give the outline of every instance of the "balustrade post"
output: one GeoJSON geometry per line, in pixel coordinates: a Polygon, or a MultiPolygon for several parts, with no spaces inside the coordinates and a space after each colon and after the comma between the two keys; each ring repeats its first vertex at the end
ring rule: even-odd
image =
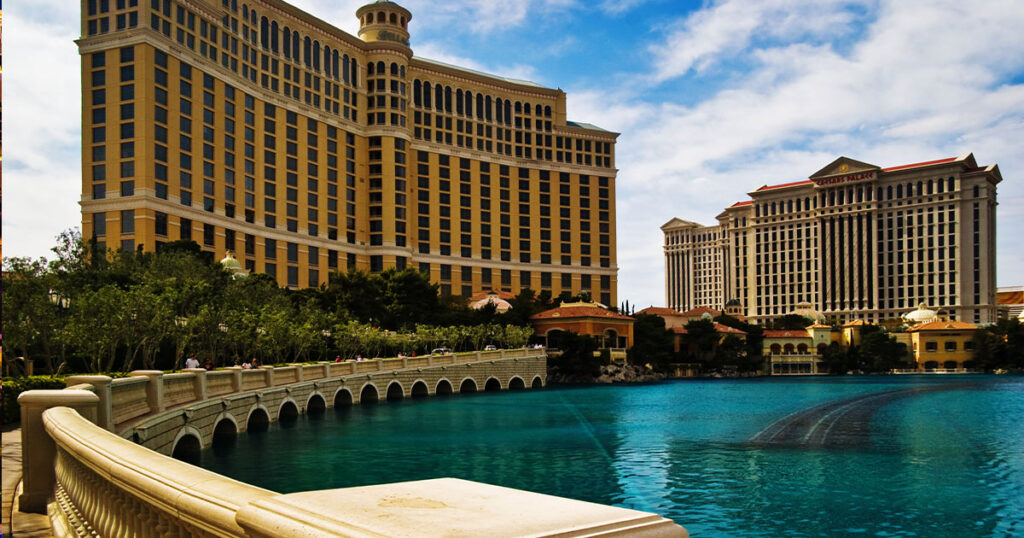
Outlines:
{"type": "Polygon", "coordinates": [[[479,350],[477,350],[476,353],[476,361],[478,362],[482,360],[482,352],[479,350]]]}
{"type": "Polygon", "coordinates": [[[207,371],[202,368],[188,368],[183,370],[184,372],[191,373],[195,376],[194,381],[194,388],[196,396],[196,401],[202,401],[207,399],[207,378],[206,380],[207,371]]]}
{"type": "Polygon", "coordinates": [[[232,388],[232,392],[237,393],[242,391],[242,373],[243,369],[239,366],[233,366],[224,369],[231,371],[232,375],[231,384],[232,388]]]}
{"type": "Polygon", "coordinates": [[[402,367],[403,369],[408,368],[408,359],[407,357],[403,357],[402,360],[402,367]]]}
{"type": "Polygon", "coordinates": [[[300,382],[304,381],[303,364],[293,363],[290,365],[295,367],[296,375],[296,382],[300,382]]]}
{"type": "Polygon", "coordinates": [[[66,383],[68,387],[83,383],[93,385],[94,392],[99,399],[96,412],[97,417],[96,422],[97,425],[109,431],[114,431],[112,407],[112,394],[111,383],[112,379],[108,376],[96,375],[75,375],[66,378],[66,383]]]}
{"type": "Polygon", "coordinates": [[[165,410],[165,404],[163,396],[163,379],[162,381],[163,372],[158,370],[137,370],[130,373],[129,376],[136,377],[148,377],[148,382],[146,387],[147,401],[152,414],[161,412],[165,410]]]}
{"type": "Polygon", "coordinates": [[[265,379],[266,387],[269,388],[274,386],[274,367],[263,367],[265,374],[265,379]]]}
{"type": "Polygon", "coordinates": [[[66,390],[34,390],[23,392],[18,398],[21,414],[22,472],[23,488],[19,500],[20,510],[24,512],[46,514],[48,500],[53,494],[56,479],[55,472],[56,444],[50,437],[46,431],[42,415],[49,408],[62,406],[74,408],[84,417],[92,422],[96,422],[97,406],[101,399],[91,391],[68,389],[66,390]]]}

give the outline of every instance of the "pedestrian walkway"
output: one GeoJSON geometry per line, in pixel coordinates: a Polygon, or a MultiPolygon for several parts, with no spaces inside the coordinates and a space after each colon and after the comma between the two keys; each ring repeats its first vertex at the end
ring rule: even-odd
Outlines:
{"type": "Polygon", "coordinates": [[[51,537],[50,522],[46,515],[15,512],[16,506],[15,491],[21,480],[21,467],[22,459],[20,427],[16,424],[3,427],[2,436],[2,504],[3,536],[8,537],[12,536],[20,538],[51,537]]]}

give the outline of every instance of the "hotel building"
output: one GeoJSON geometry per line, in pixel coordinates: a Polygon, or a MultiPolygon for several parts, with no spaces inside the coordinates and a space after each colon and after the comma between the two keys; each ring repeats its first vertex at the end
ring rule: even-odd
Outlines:
{"type": "Polygon", "coordinates": [[[332,271],[416,267],[440,285],[442,293],[469,296],[481,289],[585,293],[605,304],[617,303],[615,216],[615,133],[566,119],[566,95],[560,90],[486,74],[414,56],[409,41],[410,12],[393,2],[379,1],[359,8],[360,31],[354,37],[280,0],[83,0],[80,50],[82,65],[82,231],[109,248],[156,250],[167,241],[193,239],[218,259],[231,249],[248,270],[274,275],[282,286],[301,287],[323,285],[332,271]]]}
{"type": "Polygon", "coordinates": [[[681,311],[703,306],[717,308],[731,301],[739,301],[746,316],[756,322],[812,307],[830,318],[875,322],[899,316],[922,303],[944,311],[953,319],[979,323],[995,321],[997,313],[995,295],[996,186],[1002,179],[997,165],[979,166],[971,153],[954,158],[885,168],[841,157],[804,181],[761,187],[749,193],[751,199],[734,203],[718,215],[716,226],[704,226],[676,218],[664,225],[667,307],[681,311]]]}

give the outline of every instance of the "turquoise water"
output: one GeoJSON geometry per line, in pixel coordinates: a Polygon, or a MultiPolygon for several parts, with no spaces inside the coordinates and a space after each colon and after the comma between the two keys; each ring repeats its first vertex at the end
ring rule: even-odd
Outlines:
{"type": "Polygon", "coordinates": [[[1024,379],[995,376],[896,376],[886,377],[682,381],[640,386],[607,386],[480,394],[352,407],[316,417],[301,417],[292,425],[272,424],[269,432],[240,435],[234,442],[203,451],[201,466],[281,493],[443,477],[454,477],[659,513],[685,526],[694,537],[725,536],[1024,536],[1024,379]],[[883,402],[844,404],[845,415],[827,428],[814,416],[787,429],[791,442],[778,444],[751,441],[775,422],[816,406],[869,394],[910,388],[938,388],[883,402]],[[802,444],[802,427],[812,427],[829,442],[821,445],[802,444]]]}

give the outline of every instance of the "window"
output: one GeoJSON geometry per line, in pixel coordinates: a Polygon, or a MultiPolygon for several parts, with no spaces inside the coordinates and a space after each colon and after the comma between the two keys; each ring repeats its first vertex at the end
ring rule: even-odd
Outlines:
{"type": "Polygon", "coordinates": [[[121,234],[126,235],[133,234],[135,230],[134,229],[134,210],[121,210],[121,234]]]}

